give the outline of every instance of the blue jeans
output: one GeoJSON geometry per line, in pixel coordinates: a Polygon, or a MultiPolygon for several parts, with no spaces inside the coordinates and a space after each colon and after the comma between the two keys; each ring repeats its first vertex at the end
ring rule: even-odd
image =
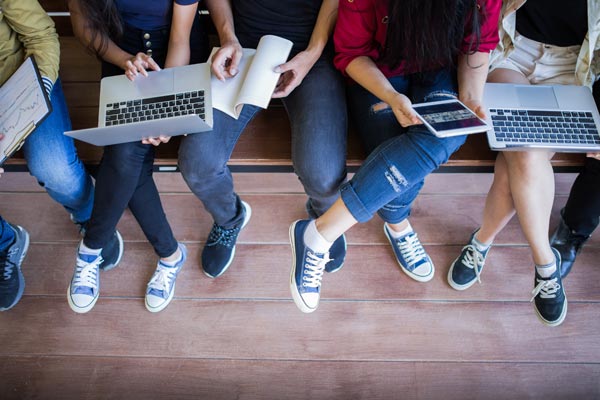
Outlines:
{"type": "Polygon", "coordinates": [[[56,81],[51,94],[52,112],[34,132],[28,137],[23,146],[24,156],[27,162],[30,173],[35,177],[40,185],[44,187],[53,200],[59,203],[72,215],[72,219],[77,222],[84,222],[90,218],[93,204],[94,188],[92,181],[84,166],[78,157],[72,138],[65,136],[64,132],[71,129],[71,124],[60,80],[56,81]]]}
{"type": "MultiPolygon", "coordinates": [[[[292,93],[282,100],[290,120],[292,136],[292,160],[295,171],[303,185],[308,197],[306,208],[310,217],[315,218],[321,215],[331,206],[338,196],[340,186],[346,179],[346,167],[345,163],[347,134],[347,120],[343,79],[330,62],[323,57],[316,63],[300,85],[292,93]]],[[[202,202],[217,224],[227,228],[238,225],[243,219],[238,197],[234,191],[232,178],[227,162],[239,137],[246,126],[260,109],[256,107],[245,105],[238,121],[215,109],[213,131],[189,135],[183,138],[179,152],[179,166],[183,176],[192,191],[202,202]]]]}
{"type": "MultiPolygon", "coordinates": [[[[411,206],[423,185],[425,177],[445,162],[466,140],[466,135],[447,138],[438,138],[421,125],[404,128],[399,124],[391,109],[375,96],[358,85],[352,85],[349,89],[349,107],[351,115],[355,118],[356,127],[370,154],[351,181],[341,187],[341,196],[346,206],[358,222],[367,222],[377,211],[383,220],[389,223],[400,223],[409,216],[411,206]]],[[[394,77],[389,79],[392,85],[397,91],[406,95],[415,103],[443,100],[456,96],[456,79],[453,71],[444,69],[425,73],[394,77]]]]}

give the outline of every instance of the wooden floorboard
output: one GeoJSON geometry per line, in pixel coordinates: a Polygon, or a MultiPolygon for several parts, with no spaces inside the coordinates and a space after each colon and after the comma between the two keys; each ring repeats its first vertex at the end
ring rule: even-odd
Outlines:
{"type": "Polygon", "coordinates": [[[540,398],[548,400],[579,399],[592,399],[600,396],[600,388],[597,378],[600,374],[600,364],[551,364],[490,363],[359,362],[230,360],[167,359],[158,358],[64,357],[5,357],[0,368],[0,392],[5,400],[35,398],[68,400],[111,399],[205,399],[218,400],[239,399],[252,400],[301,399],[338,400],[358,399],[379,400],[397,399],[412,400],[470,400],[485,399],[506,400],[540,398]],[[470,390],[463,390],[466,381],[470,390]]]}
{"type": "MultiPolygon", "coordinates": [[[[418,284],[398,269],[378,217],[349,231],[347,260],[341,271],[324,275],[321,307],[313,314],[302,314],[292,302],[288,286],[291,257],[287,227],[293,220],[305,217],[303,189],[293,174],[233,174],[238,192],[253,207],[253,218],[240,236],[234,261],[225,275],[215,280],[203,275],[198,261],[212,221],[198,200],[189,191],[180,174],[158,173],[155,178],[176,237],[187,244],[190,256],[179,277],[174,300],[165,311],[153,315],[144,308],[143,295],[157,259],[129,210],[118,225],[125,239],[125,252],[120,267],[101,275],[101,297],[92,312],[78,316],[67,306],[66,293],[80,236],[63,209],[51,200],[27,173],[8,173],[0,181],[0,215],[27,228],[31,236],[31,245],[23,266],[26,282],[25,294],[16,308],[0,314],[0,399],[118,399],[122,398],[281,399],[589,399],[600,398],[600,237],[596,235],[586,244],[565,284],[570,309],[563,325],[552,329],[538,321],[529,297],[533,284],[531,256],[516,218],[502,231],[489,255],[480,283],[463,292],[452,290],[445,280],[448,268],[480,220],[491,174],[434,174],[429,177],[413,209],[411,220],[437,268],[433,281],[418,284]]],[[[556,225],[558,212],[565,202],[575,174],[558,174],[551,229],[556,225]]]]}

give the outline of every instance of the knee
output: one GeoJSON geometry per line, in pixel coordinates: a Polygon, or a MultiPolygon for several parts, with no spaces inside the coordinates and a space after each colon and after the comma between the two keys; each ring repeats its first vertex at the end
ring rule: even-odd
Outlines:
{"type": "Polygon", "coordinates": [[[512,175],[517,175],[521,177],[534,179],[539,176],[539,174],[551,167],[548,153],[541,151],[521,151],[517,152],[505,152],[504,154],[509,170],[508,172],[512,175]]]}
{"type": "Polygon", "coordinates": [[[190,186],[202,187],[206,185],[211,181],[217,179],[227,173],[227,169],[226,160],[224,160],[220,157],[206,157],[205,155],[195,154],[186,154],[186,152],[180,150],[178,164],[179,168],[184,179],[190,186]]]}
{"type": "Polygon", "coordinates": [[[334,165],[324,166],[311,163],[304,165],[295,167],[295,171],[303,185],[307,193],[311,193],[318,194],[322,196],[330,196],[338,192],[340,185],[345,181],[347,173],[346,170],[345,165],[334,165]]]}

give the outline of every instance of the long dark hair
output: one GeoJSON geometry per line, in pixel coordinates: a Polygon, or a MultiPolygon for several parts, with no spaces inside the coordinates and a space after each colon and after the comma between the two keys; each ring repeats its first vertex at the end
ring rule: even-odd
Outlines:
{"type": "Polygon", "coordinates": [[[472,31],[472,45],[478,46],[480,38],[480,12],[483,14],[475,0],[389,0],[388,15],[388,26],[385,46],[381,61],[392,68],[396,68],[402,61],[406,61],[410,67],[418,71],[431,67],[452,65],[460,51],[460,47],[466,30],[472,31]],[[464,26],[470,17],[471,27],[464,26]]]}
{"type": "Polygon", "coordinates": [[[120,38],[123,33],[123,25],[122,20],[114,0],[76,0],[86,22],[85,29],[89,31],[91,35],[88,49],[100,57],[107,49],[109,40],[114,40],[120,38]]]}

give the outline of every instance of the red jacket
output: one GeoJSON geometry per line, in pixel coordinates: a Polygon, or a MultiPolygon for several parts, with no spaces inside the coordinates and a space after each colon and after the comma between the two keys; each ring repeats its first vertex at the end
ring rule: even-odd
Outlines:
{"type": "MultiPolygon", "coordinates": [[[[338,17],[334,34],[334,39],[336,54],[334,60],[335,66],[344,74],[349,63],[359,56],[367,56],[374,60],[377,65],[386,77],[398,76],[414,72],[409,69],[406,63],[402,63],[396,68],[392,70],[379,62],[382,50],[385,46],[387,28],[388,0],[339,0],[338,17]]],[[[495,48],[499,41],[498,28],[498,22],[502,0],[477,0],[484,6],[480,8],[486,12],[482,15],[480,33],[481,37],[478,48],[470,48],[472,34],[468,28],[470,24],[466,24],[464,37],[461,49],[465,53],[470,51],[489,52],[495,48]]]]}

